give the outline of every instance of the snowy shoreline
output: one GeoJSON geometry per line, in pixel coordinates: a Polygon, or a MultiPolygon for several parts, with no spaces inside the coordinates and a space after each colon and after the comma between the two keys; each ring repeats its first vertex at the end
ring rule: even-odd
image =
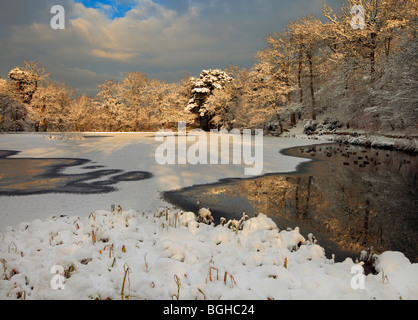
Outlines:
{"type": "Polygon", "coordinates": [[[371,148],[387,150],[404,152],[408,154],[414,155],[418,155],[418,145],[416,139],[395,138],[391,138],[386,136],[371,136],[357,137],[348,135],[320,136],[315,135],[307,138],[310,139],[321,140],[338,143],[342,143],[371,148]]]}
{"type": "MultiPolygon", "coordinates": [[[[295,130],[291,130],[282,134],[280,137],[287,138],[295,138],[304,141],[302,140],[324,141],[324,143],[329,143],[333,142],[338,143],[345,143],[353,145],[368,147],[393,151],[399,151],[414,155],[418,155],[418,141],[416,137],[407,137],[403,135],[397,135],[348,132],[331,132],[315,133],[307,135],[300,132],[300,129],[295,128],[295,130]]],[[[48,137],[52,140],[69,141],[76,141],[85,140],[84,134],[87,136],[92,135],[110,135],[114,134],[137,135],[148,135],[153,138],[157,133],[155,132],[55,132],[47,133],[7,132],[0,132],[0,135],[26,135],[28,134],[48,137]]],[[[175,136],[178,133],[174,132],[175,136]]]]}
{"type": "Polygon", "coordinates": [[[400,151],[414,156],[418,155],[418,141],[416,136],[406,136],[403,134],[372,133],[368,132],[342,131],[334,129],[327,124],[318,125],[320,124],[310,121],[305,122],[298,125],[287,132],[283,133],[280,137],[295,138],[302,140],[308,140],[330,142],[349,144],[357,146],[395,151],[400,151]],[[316,124],[312,127],[312,123],[316,124]]]}

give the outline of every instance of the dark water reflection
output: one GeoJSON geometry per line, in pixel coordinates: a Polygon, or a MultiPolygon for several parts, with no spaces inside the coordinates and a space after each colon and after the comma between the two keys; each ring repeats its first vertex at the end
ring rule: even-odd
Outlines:
{"type": "Polygon", "coordinates": [[[316,160],[302,165],[296,174],[275,174],[254,179],[236,180],[227,180],[218,184],[194,187],[165,194],[166,198],[174,204],[188,210],[196,210],[196,203],[199,199],[205,207],[209,207],[217,218],[222,216],[238,218],[244,210],[249,215],[260,212],[268,214],[282,228],[299,226],[305,236],[312,231],[326,251],[328,257],[334,252],[339,260],[349,256],[355,258],[363,250],[373,247],[374,252],[379,253],[385,251],[402,251],[411,261],[418,262],[418,190],[417,181],[418,163],[417,158],[400,152],[367,149],[362,147],[331,144],[311,147],[287,149],[284,154],[316,160]]]}
{"type": "Polygon", "coordinates": [[[18,196],[35,195],[53,193],[76,194],[96,194],[107,193],[117,191],[116,185],[121,182],[129,182],[145,180],[152,178],[152,173],[141,171],[128,172],[118,169],[104,169],[105,167],[101,165],[86,165],[91,163],[89,159],[57,158],[10,158],[13,156],[18,155],[19,151],[12,151],[0,150],[0,196],[18,196]],[[64,171],[70,168],[82,169],[83,172],[75,174],[65,174],[64,171]]]}

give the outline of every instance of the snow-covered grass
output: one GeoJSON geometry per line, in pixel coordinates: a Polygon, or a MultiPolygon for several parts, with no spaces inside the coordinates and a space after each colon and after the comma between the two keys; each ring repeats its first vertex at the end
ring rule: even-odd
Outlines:
{"type": "Polygon", "coordinates": [[[91,214],[87,217],[51,217],[44,221],[36,220],[28,224],[21,224],[18,229],[7,228],[0,242],[0,299],[100,299],[203,300],[332,299],[418,299],[418,264],[412,264],[401,253],[387,252],[377,257],[376,268],[380,274],[366,276],[365,290],[354,290],[351,285],[354,275],[350,271],[355,264],[350,258],[341,263],[326,259],[323,248],[303,237],[298,230],[279,230],[272,220],[263,214],[245,221],[242,229],[237,232],[222,226],[198,224],[194,213],[163,209],[151,214],[140,214],[134,211],[117,210],[112,212],[100,211],[91,214]],[[50,273],[61,268],[62,274],[50,273]]]}

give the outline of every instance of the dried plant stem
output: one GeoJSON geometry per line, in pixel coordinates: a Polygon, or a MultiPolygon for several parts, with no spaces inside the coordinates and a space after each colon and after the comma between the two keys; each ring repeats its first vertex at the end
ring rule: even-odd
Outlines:
{"type": "Polygon", "coordinates": [[[125,291],[126,279],[128,279],[128,284],[130,288],[130,282],[129,275],[130,269],[125,263],[124,270],[124,277],[121,292],[121,296],[122,300],[125,300],[126,297],[129,299],[129,296],[127,296],[125,297],[125,291]]]}
{"type": "MultiPolygon", "coordinates": [[[[206,296],[202,290],[200,289],[197,290],[203,295],[205,301],[206,299],[207,301],[206,296]]],[[[196,298],[197,298],[197,297],[196,296],[196,298]]]]}
{"type": "Polygon", "coordinates": [[[94,230],[92,230],[92,238],[93,246],[96,242],[96,238],[94,230]]]}
{"type": "Polygon", "coordinates": [[[176,274],[174,277],[177,287],[177,293],[176,297],[178,301],[179,299],[181,285],[181,282],[178,276],[176,274]]]}
{"type": "Polygon", "coordinates": [[[146,256],[147,258],[147,254],[145,254],[144,259],[146,271],[147,273],[149,271],[149,267],[147,263],[146,256]]]}

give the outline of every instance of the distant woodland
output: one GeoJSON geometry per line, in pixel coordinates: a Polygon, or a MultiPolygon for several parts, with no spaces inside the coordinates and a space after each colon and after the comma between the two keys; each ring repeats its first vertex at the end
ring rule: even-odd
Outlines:
{"type": "Polygon", "coordinates": [[[64,83],[53,82],[47,68],[35,61],[25,61],[22,66],[13,68],[8,75],[8,79],[0,79],[0,132],[132,132],[155,131],[165,128],[176,130],[178,121],[186,121],[190,127],[206,130],[215,129],[240,129],[245,128],[262,129],[275,134],[279,134],[303,121],[312,120],[333,121],[343,128],[370,132],[401,133],[405,135],[418,135],[418,53],[417,34],[418,8],[416,0],[368,0],[356,1],[348,0],[337,13],[324,4],[322,17],[307,16],[290,22],[285,30],[267,35],[265,41],[265,48],[255,54],[256,64],[248,70],[233,65],[226,70],[213,69],[203,70],[198,78],[186,76],[178,83],[167,83],[153,79],[140,72],[128,72],[121,81],[109,80],[100,85],[98,96],[77,95],[64,83]],[[354,15],[350,9],[360,3],[365,9],[364,28],[353,28],[354,15]]]}

